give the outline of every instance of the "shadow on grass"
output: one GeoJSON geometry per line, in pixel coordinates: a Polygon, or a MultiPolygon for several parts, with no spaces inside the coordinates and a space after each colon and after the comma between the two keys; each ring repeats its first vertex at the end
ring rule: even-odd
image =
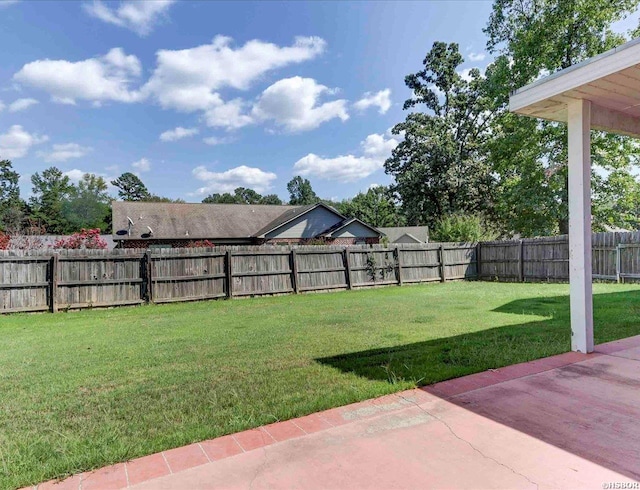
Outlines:
{"type": "MultiPolygon", "coordinates": [[[[373,380],[390,382],[409,381],[419,385],[425,385],[448,379],[569,351],[570,346],[569,296],[541,297],[515,300],[489,312],[547,317],[541,320],[487,329],[481,331],[386,348],[363,351],[316,359],[320,363],[373,380]]],[[[640,334],[640,291],[594,294],[594,317],[596,344],[640,334]]]]}
{"type": "MultiPolygon", "coordinates": [[[[576,364],[450,398],[447,402],[483,418],[493,421],[631,478],[640,478],[635,455],[640,454],[640,430],[636,422],[640,415],[640,397],[637,390],[637,375],[629,375],[637,367],[628,365],[636,361],[593,357],[589,364],[576,364]]],[[[557,296],[512,301],[492,311],[498,313],[528,314],[548,317],[543,320],[485,330],[478,332],[388,348],[346,354],[316,360],[323,364],[373,380],[393,382],[400,380],[409,380],[421,385],[565,352],[570,349],[569,296],[557,296]]],[[[640,291],[625,292],[594,295],[594,320],[597,344],[640,334],[640,291]]]]}

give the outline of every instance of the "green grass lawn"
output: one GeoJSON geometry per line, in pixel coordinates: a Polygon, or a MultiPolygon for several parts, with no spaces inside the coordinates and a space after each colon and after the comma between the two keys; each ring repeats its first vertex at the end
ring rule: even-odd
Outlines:
{"type": "MultiPolygon", "coordinates": [[[[52,314],[0,316],[0,488],[18,487],[265,424],[429,383],[570,350],[567,285],[461,282],[229,301],[217,301],[52,314]]],[[[595,285],[596,342],[602,342],[640,334],[640,286],[595,285]]]]}

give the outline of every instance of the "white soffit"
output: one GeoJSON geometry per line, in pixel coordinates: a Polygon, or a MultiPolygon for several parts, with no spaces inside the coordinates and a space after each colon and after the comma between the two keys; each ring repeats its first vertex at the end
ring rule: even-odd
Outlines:
{"type": "Polygon", "coordinates": [[[516,113],[533,117],[562,122],[567,122],[567,103],[573,100],[580,99],[592,101],[592,127],[616,133],[640,137],[640,37],[602,54],[575,65],[516,90],[510,97],[510,110],[516,113]]]}

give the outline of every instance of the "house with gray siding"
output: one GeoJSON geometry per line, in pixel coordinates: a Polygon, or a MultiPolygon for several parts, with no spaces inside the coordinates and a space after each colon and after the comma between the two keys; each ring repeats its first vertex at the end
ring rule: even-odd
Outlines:
{"type": "Polygon", "coordinates": [[[131,202],[116,201],[112,203],[113,238],[120,248],[183,247],[206,241],[219,245],[301,244],[318,243],[346,245],[379,243],[383,233],[360,220],[345,217],[333,208],[323,203],[305,206],[185,203],[131,202]]]}

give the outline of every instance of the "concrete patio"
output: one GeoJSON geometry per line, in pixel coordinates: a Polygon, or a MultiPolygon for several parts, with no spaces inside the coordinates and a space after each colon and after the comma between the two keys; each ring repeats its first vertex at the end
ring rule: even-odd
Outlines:
{"type": "Polygon", "coordinates": [[[603,488],[604,484],[640,480],[640,336],[597,346],[594,354],[569,353],[460,378],[427,387],[391,395],[164,452],[73,477],[59,483],[47,482],[37,488],[101,488],[171,489],[254,488],[603,488]]]}

